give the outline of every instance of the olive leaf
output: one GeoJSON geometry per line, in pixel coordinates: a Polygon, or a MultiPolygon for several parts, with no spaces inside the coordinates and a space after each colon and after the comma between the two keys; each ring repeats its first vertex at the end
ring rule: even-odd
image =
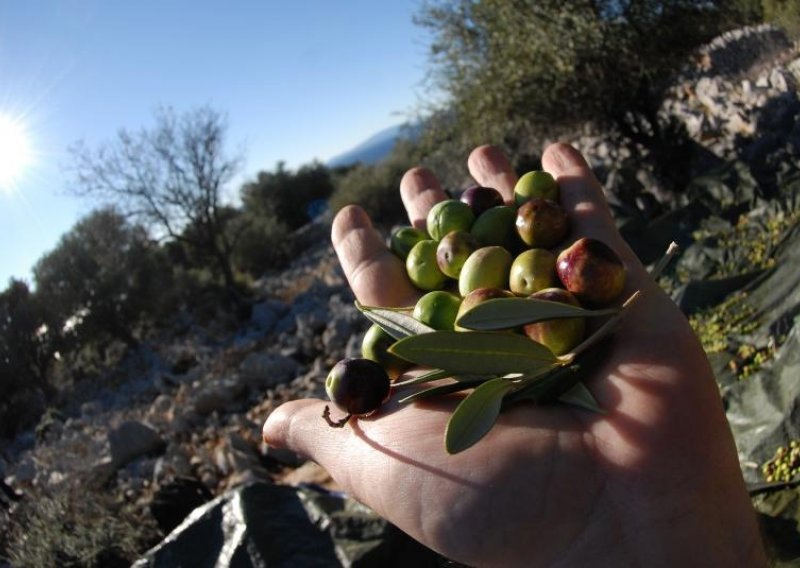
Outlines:
{"type": "Polygon", "coordinates": [[[429,367],[445,369],[454,373],[482,375],[486,374],[527,373],[559,362],[558,358],[545,346],[521,335],[486,332],[437,331],[408,337],[397,342],[389,348],[389,352],[420,365],[429,367]]]}
{"type": "Polygon", "coordinates": [[[455,393],[475,387],[482,383],[480,382],[454,382],[443,385],[439,385],[422,390],[398,400],[398,404],[405,404],[436,396],[455,393]]]}
{"type": "Polygon", "coordinates": [[[579,381],[565,393],[561,394],[558,398],[560,402],[572,405],[595,413],[605,414],[605,412],[600,406],[594,396],[584,383],[579,381]]]}
{"type": "Polygon", "coordinates": [[[456,374],[448,370],[435,369],[418,376],[401,381],[393,384],[395,388],[421,384],[424,383],[447,378],[451,378],[459,382],[470,382],[475,383],[494,378],[497,374],[495,373],[487,375],[469,374],[456,374]]]}
{"type": "Polygon", "coordinates": [[[531,298],[496,298],[480,303],[458,318],[457,325],[468,329],[479,330],[496,330],[512,328],[531,323],[554,319],[581,317],[599,317],[612,315],[618,312],[618,309],[589,310],[563,303],[531,298]]]}
{"type": "Polygon", "coordinates": [[[580,365],[576,364],[554,368],[537,380],[530,382],[519,390],[509,394],[504,401],[504,407],[520,401],[527,400],[535,403],[548,402],[557,400],[558,396],[573,387],[581,379],[580,365]]]}
{"type": "Polygon", "coordinates": [[[372,306],[361,304],[358,300],[354,300],[354,304],[358,310],[362,312],[376,310],[380,310],[409,313],[413,311],[415,306],[398,307],[376,306],[372,306]]]}
{"type": "Polygon", "coordinates": [[[445,449],[450,454],[455,454],[467,449],[477,442],[491,430],[500,412],[503,398],[508,393],[516,387],[515,383],[507,379],[501,378],[496,378],[483,383],[476,388],[456,407],[447,424],[445,435],[445,449]]]}
{"type": "Polygon", "coordinates": [[[419,334],[426,334],[434,331],[434,329],[422,323],[403,311],[396,309],[379,308],[364,306],[356,302],[356,306],[369,320],[378,325],[387,333],[397,340],[401,339],[419,334]]]}
{"type": "Polygon", "coordinates": [[[412,378],[407,379],[403,381],[395,382],[392,386],[396,388],[420,384],[431,381],[443,379],[451,377],[452,373],[451,372],[439,369],[434,369],[434,370],[427,372],[412,378]]]}

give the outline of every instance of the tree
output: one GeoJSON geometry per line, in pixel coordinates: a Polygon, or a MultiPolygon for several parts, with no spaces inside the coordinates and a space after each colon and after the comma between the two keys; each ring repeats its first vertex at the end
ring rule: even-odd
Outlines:
{"type": "MultiPolygon", "coordinates": [[[[48,397],[53,391],[48,379],[48,371],[56,353],[61,345],[57,322],[36,295],[32,294],[26,282],[12,279],[7,289],[0,293],[0,416],[11,414],[10,409],[3,408],[8,401],[12,400],[15,393],[36,388],[41,389],[48,397]]],[[[6,428],[12,424],[0,424],[0,432],[6,428]]]]}
{"type": "Polygon", "coordinates": [[[242,214],[229,224],[230,230],[239,236],[234,254],[237,267],[259,277],[266,270],[281,266],[288,260],[286,234],[307,224],[321,210],[327,206],[326,200],[335,190],[330,170],[318,161],[307,164],[294,171],[288,170],[283,162],[279,162],[273,171],[260,171],[254,180],[246,183],[241,187],[242,214]]]}
{"type": "Polygon", "coordinates": [[[415,21],[432,32],[430,81],[446,95],[445,109],[434,115],[432,149],[444,142],[462,151],[482,141],[504,144],[516,152],[521,141],[554,133],[554,129],[590,122],[615,125],[645,147],[662,136],[656,116],[662,92],[675,70],[686,61],[687,53],[746,16],[734,0],[700,2],[693,0],[503,0],[458,0],[451,2],[439,1],[426,3],[415,21]]]}
{"type": "Polygon", "coordinates": [[[117,210],[106,208],[94,212],[81,220],[62,237],[57,247],[38,261],[33,270],[36,284],[36,294],[57,317],[59,330],[72,330],[81,345],[104,338],[119,339],[131,348],[139,343],[135,330],[147,314],[156,314],[160,299],[170,289],[170,270],[159,261],[157,249],[151,243],[144,228],[130,223],[117,210]]]}
{"type": "Polygon", "coordinates": [[[259,172],[255,181],[244,184],[241,191],[244,212],[257,217],[263,217],[283,224],[291,230],[298,228],[311,220],[310,207],[317,201],[327,199],[335,190],[328,168],[317,162],[301,166],[295,173],[286,169],[284,162],[278,162],[274,172],[265,171],[259,172]]]}
{"type": "Polygon", "coordinates": [[[38,392],[51,399],[55,392],[49,376],[50,367],[62,344],[57,324],[50,316],[38,297],[31,292],[26,283],[19,280],[11,280],[6,290],[0,292],[0,436],[12,435],[28,421],[37,416],[36,404],[31,403],[38,398],[38,392]]]}
{"type": "Polygon", "coordinates": [[[178,240],[213,260],[213,264],[223,279],[226,287],[233,296],[237,293],[231,258],[235,236],[225,231],[225,210],[222,198],[225,187],[241,168],[241,156],[228,157],[224,148],[227,121],[223,115],[209,107],[202,107],[179,116],[171,109],[158,110],[154,127],[136,132],[120,130],[115,140],[92,151],[80,142],[70,149],[75,161],[76,183],[72,189],[76,194],[97,199],[106,204],[112,204],[124,214],[142,222],[154,235],[178,240]]]}

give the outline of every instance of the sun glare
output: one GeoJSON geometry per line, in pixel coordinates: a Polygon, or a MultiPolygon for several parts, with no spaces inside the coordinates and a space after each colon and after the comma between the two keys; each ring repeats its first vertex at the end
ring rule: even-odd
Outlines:
{"type": "Polygon", "coordinates": [[[19,120],[7,115],[0,114],[0,192],[11,193],[16,189],[17,183],[30,165],[32,161],[32,153],[28,136],[23,123],[19,120]]]}

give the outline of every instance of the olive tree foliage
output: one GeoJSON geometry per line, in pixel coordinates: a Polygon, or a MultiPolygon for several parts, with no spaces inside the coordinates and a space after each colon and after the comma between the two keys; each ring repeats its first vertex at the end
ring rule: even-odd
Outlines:
{"type": "Polygon", "coordinates": [[[296,170],[287,169],[284,162],[279,162],[273,171],[260,171],[254,180],[244,183],[241,189],[242,213],[231,225],[232,230],[242,229],[235,251],[236,266],[257,276],[269,269],[281,266],[288,260],[285,247],[287,234],[301,227],[313,219],[315,210],[325,206],[325,200],[335,191],[331,174],[327,167],[318,162],[302,165],[296,170]]]}
{"type": "Polygon", "coordinates": [[[46,391],[50,390],[47,378],[47,374],[50,363],[60,344],[57,332],[58,326],[57,321],[38,296],[33,293],[25,282],[12,279],[6,289],[0,293],[0,399],[7,400],[12,391],[29,388],[40,388],[46,391]]]}
{"type": "Polygon", "coordinates": [[[255,180],[244,184],[241,191],[244,212],[259,216],[273,219],[284,224],[291,230],[298,228],[311,220],[310,206],[317,201],[326,199],[335,191],[329,169],[318,161],[301,166],[295,171],[287,169],[284,162],[279,162],[274,171],[260,171],[255,180]]]}
{"type": "Polygon", "coordinates": [[[795,0],[762,0],[764,18],[768,21],[772,22],[781,27],[794,39],[800,38],[800,4],[795,0]]]}
{"type": "Polygon", "coordinates": [[[97,199],[102,203],[115,206],[120,212],[137,220],[149,229],[153,235],[175,239],[213,259],[213,265],[223,279],[227,289],[233,293],[236,288],[231,258],[236,235],[225,230],[224,190],[241,168],[241,156],[228,156],[225,150],[226,116],[209,107],[201,107],[180,115],[168,108],[157,111],[154,126],[134,132],[122,129],[112,141],[93,150],[80,143],[71,148],[76,173],[73,191],[79,195],[97,199]],[[191,225],[192,231],[184,231],[191,225]]]}
{"type": "Polygon", "coordinates": [[[62,237],[56,248],[41,258],[33,269],[37,295],[55,317],[59,331],[73,333],[79,345],[116,338],[131,347],[138,345],[137,329],[144,323],[147,316],[154,316],[158,313],[159,301],[169,291],[171,273],[142,226],[132,224],[118,211],[108,208],[93,212],[81,220],[62,237]]]}
{"type": "Polygon", "coordinates": [[[33,293],[25,282],[12,279],[7,288],[0,293],[0,436],[12,435],[32,418],[31,411],[37,404],[31,404],[39,391],[46,397],[52,397],[55,391],[49,379],[49,372],[56,353],[63,344],[61,334],[57,333],[58,325],[39,296],[33,293]]]}
{"type": "Polygon", "coordinates": [[[444,106],[433,114],[428,142],[430,149],[444,143],[457,145],[460,151],[480,142],[504,144],[512,151],[534,135],[545,136],[557,129],[586,122],[613,123],[645,142],[657,134],[655,115],[662,90],[673,73],[685,60],[691,50],[743,18],[735,1],[653,0],[457,0],[425,2],[415,21],[432,34],[429,82],[446,96],[444,106]]]}

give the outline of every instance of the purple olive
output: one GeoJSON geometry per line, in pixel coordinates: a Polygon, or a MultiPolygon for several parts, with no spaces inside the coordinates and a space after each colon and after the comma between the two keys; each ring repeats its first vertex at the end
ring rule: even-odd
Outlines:
{"type": "Polygon", "coordinates": [[[326,379],[325,386],[326,392],[331,401],[342,411],[348,414],[342,421],[332,422],[328,415],[329,411],[326,406],[326,412],[323,416],[331,426],[342,427],[352,415],[361,416],[370,414],[379,408],[389,397],[391,380],[385,370],[377,363],[369,359],[357,358],[340,360],[331,370],[326,379]]]}
{"type": "Polygon", "coordinates": [[[479,217],[483,212],[493,207],[505,205],[502,196],[495,188],[485,187],[476,185],[466,189],[460,197],[460,200],[470,206],[474,214],[475,218],[479,217]]]}

